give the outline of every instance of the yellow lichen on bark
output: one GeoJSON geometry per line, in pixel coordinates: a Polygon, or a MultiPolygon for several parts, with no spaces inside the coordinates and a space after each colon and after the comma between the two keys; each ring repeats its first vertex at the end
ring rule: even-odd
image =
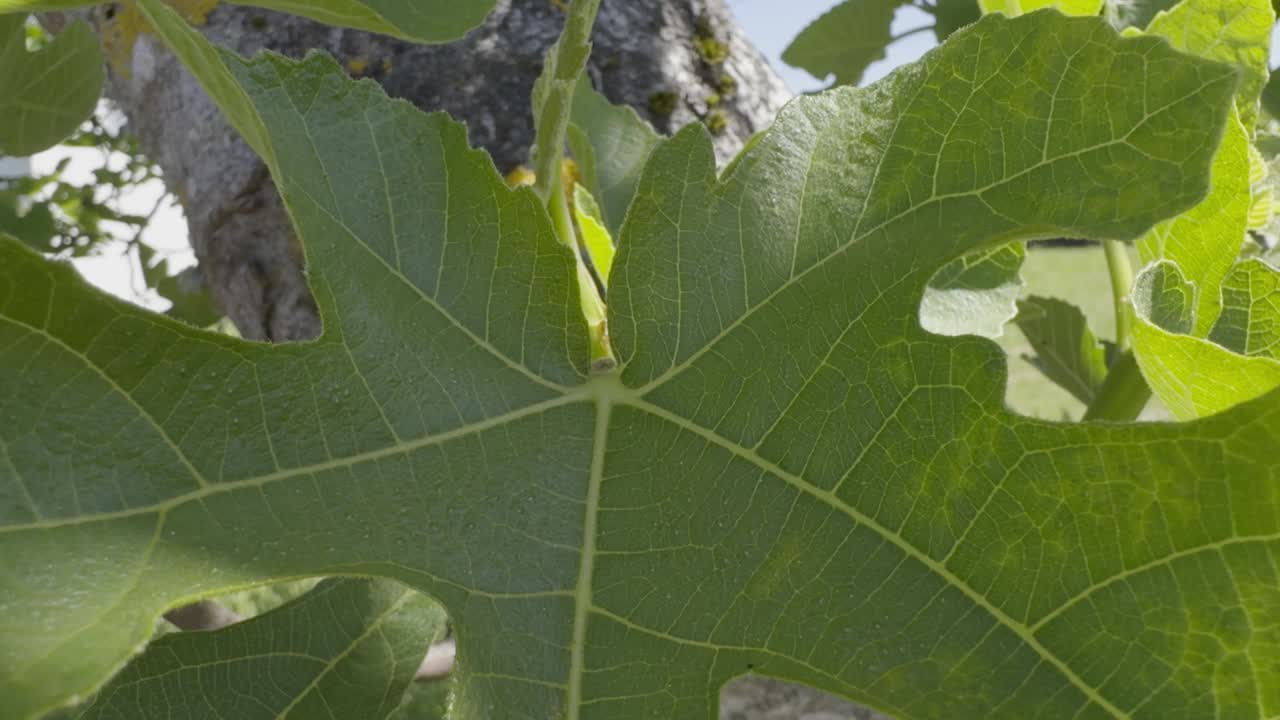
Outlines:
{"type": "MultiPolygon", "coordinates": [[[[123,0],[116,4],[114,13],[103,22],[100,29],[105,57],[113,72],[122,78],[130,75],[134,48],[138,35],[149,32],[150,28],[145,18],[133,0],[123,0]]],[[[206,23],[208,16],[217,5],[218,0],[163,0],[191,24],[198,27],[206,23]]]]}

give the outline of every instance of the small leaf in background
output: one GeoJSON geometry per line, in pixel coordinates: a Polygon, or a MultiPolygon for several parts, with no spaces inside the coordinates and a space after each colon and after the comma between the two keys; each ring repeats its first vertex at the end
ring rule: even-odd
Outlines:
{"type": "Polygon", "coordinates": [[[17,194],[12,192],[0,191],[0,233],[6,233],[14,237],[32,249],[42,252],[51,252],[50,242],[57,232],[57,225],[49,205],[44,203],[34,205],[21,214],[17,194]]]}
{"type": "Polygon", "coordinates": [[[1269,0],[1184,0],[1154,17],[1147,29],[1148,33],[1165,37],[1174,48],[1233,65],[1239,69],[1241,78],[1237,91],[1237,104],[1242,124],[1251,137],[1258,117],[1259,97],[1269,80],[1269,47],[1272,29],[1276,20],[1275,12],[1269,0]]]}
{"type": "Polygon", "coordinates": [[[1018,301],[1018,313],[1015,322],[1035,351],[1035,356],[1025,358],[1052,381],[1069,392],[1087,406],[1092,404],[1105,379],[1115,353],[1114,344],[1100,342],[1088,326],[1087,319],[1078,307],[1068,302],[1054,298],[1032,296],[1018,301]]]}
{"type": "Polygon", "coordinates": [[[884,58],[887,46],[892,42],[891,25],[897,8],[906,3],[902,0],[844,0],[803,29],[782,54],[781,59],[789,65],[803,69],[821,81],[834,74],[834,85],[857,85],[868,65],[884,58]]]}
{"type": "Polygon", "coordinates": [[[1025,257],[1025,244],[1011,243],[960,258],[943,267],[927,285],[920,309],[920,324],[927,330],[941,335],[956,336],[969,334],[995,338],[1001,336],[1005,324],[1017,314],[1017,299],[1024,288],[1019,273],[1025,257]]]}
{"type": "Polygon", "coordinates": [[[1280,362],[1280,271],[1259,258],[1238,262],[1222,283],[1223,309],[1208,337],[1209,340],[1242,355],[1266,357],[1280,362]]]}
{"type": "Polygon", "coordinates": [[[582,183],[600,205],[599,220],[614,238],[619,236],[626,211],[630,204],[645,163],[662,137],[630,107],[613,105],[601,94],[593,89],[585,74],[579,81],[573,100],[568,137],[568,144],[582,174],[582,183]]]}
{"type": "Polygon", "coordinates": [[[394,581],[361,579],[329,579],[295,600],[267,613],[217,631],[171,633],[156,640],[118,676],[114,677],[77,716],[81,720],[128,718],[132,720],[165,720],[174,716],[270,720],[286,717],[376,720],[387,717],[400,703],[431,643],[443,635],[446,625],[445,611],[430,599],[394,581]]]}
{"type": "Polygon", "coordinates": [[[934,32],[940,43],[953,33],[965,26],[977,21],[982,16],[976,0],[936,0],[935,6],[931,11],[935,18],[934,32]]]}
{"type": "MultiPolygon", "coordinates": [[[[97,36],[85,21],[76,21],[36,52],[27,52],[26,16],[22,14],[0,15],[0,155],[27,156],[51,147],[70,135],[92,114],[100,96],[104,78],[101,53],[97,36]]],[[[0,5],[0,13],[7,11],[0,5]]]]}
{"type": "Polygon", "coordinates": [[[1176,263],[1168,260],[1162,260],[1155,263],[1142,272],[1135,281],[1132,293],[1133,304],[1144,319],[1165,331],[1178,334],[1189,334],[1194,326],[1196,291],[1195,284],[1186,279],[1176,263]]]}

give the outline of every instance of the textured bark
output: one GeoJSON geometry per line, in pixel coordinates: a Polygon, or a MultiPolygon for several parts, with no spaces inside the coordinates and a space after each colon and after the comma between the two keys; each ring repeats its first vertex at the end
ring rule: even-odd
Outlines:
{"type": "MultiPolygon", "coordinates": [[[[314,338],[321,330],[287,220],[264,165],[240,139],[196,83],[155,39],[143,34],[133,46],[128,67],[112,69],[107,95],[123,109],[143,147],[158,163],[187,212],[191,239],[206,287],[246,339],[284,341],[314,338]]],[[[328,27],[291,16],[227,5],[218,5],[201,29],[214,41],[248,56],[265,48],[297,57],[319,47],[382,84],[389,93],[431,110],[443,109],[467,124],[472,143],[488,150],[503,173],[526,161],[533,134],[528,98],[546,50],[554,41],[565,16],[551,0],[500,0],[494,15],[462,41],[440,46],[420,46],[370,34],[328,27]]],[[[604,0],[594,35],[595,47],[589,69],[596,86],[614,102],[632,105],[662,132],[701,120],[718,129],[715,150],[723,163],[756,131],[766,127],[789,96],[785,87],[734,23],[722,0],[604,0]],[[729,51],[723,63],[711,63],[699,52],[694,38],[711,34],[729,51]],[[714,93],[722,99],[713,111],[705,100],[714,93]],[[733,92],[723,92],[726,75],[733,92]]],[[[98,13],[98,22],[105,23],[109,13],[98,13]]]]}
{"type": "MultiPolygon", "coordinates": [[[[121,108],[146,152],[161,166],[169,187],[183,202],[203,284],[245,338],[277,342],[311,339],[320,333],[320,321],[305,280],[300,249],[265,166],[238,136],[196,82],[154,38],[142,34],[133,46],[128,68],[112,68],[107,95],[121,108]]],[[[528,100],[544,54],[559,32],[564,17],[551,0],[501,0],[490,20],[459,42],[442,46],[419,46],[384,37],[324,26],[291,16],[222,4],[213,11],[201,29],[213,41],[248,56],[265,48],[298,58],[315,47],[332,53],[350,69],[377,80],[389,93],[429,110],[443,109],[467,124],[472,143],[489,151],[501,172],[526,162],[534,134],[528,100]]],[[[594,35],[595,49],[588,69],[596,86],[615,103],[632,105],[659,130],[668,133],[690,122],[704,121],[715,130],[716,157],[723,163],[733,156],[751,135],[769,125],[790,93],[731,18],[723,0],[604,0],[594,35]],[[712,63],[698,51],[695,37],[714,35],[728,50],[725,61],[712,63]],[[721,100],[713,109],[706,100],[714,94],[721,100]]],[[[751,676],[725,688],[723,716],[727,720],[823,720],[880,718],[865,710],[811,689],[751,676]]],[[[98,12],[94,21],[107,24],[110,13],[98,12]]],[[[202,606],[179,610],[195,616],[202,606]]]]}

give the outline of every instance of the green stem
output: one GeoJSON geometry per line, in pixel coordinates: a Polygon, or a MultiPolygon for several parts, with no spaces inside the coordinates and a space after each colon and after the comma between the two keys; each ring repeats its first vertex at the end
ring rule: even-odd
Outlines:
{"type": "Polygon", "coordinates": [[[1122,241],[1104,240],[1103,247],[1110,275],[1115,319],[1115,340],[1117,348],[1122,351],[1129,350],[1132,321],[1131,311],[1129,307],[1129,300],[1134,276],[1126,246],[1122,241]]]}
{"type": "Polygon", "coordinates": [[[550,194],[547,200],[547,208],[551,218],[554,231],[561,243],[576,251],[578,247],[577,236],[573,224],[570,207],[564,189],[564,183],[558,181],[550,190],[550,194]]]}
{"type": "Polygon", "coordinates": [[[535,84],[533,102],[535,114],[536,137],[534,153],[535,173],[535,190],[543,201],[549,203],[554,187],[560,184],[561,168],[567,129],[578,80],[585,67],[591,50],[590,35],[601,0],[572,0],[565,26],[557,42],[548,53],[543,71],[535,84]]]}
{"type": "Polygon", "coordinates": [[[1110,276],[1115,322],[1116,348],[1122,353],[1110,367],[1107,376],[1093,401],[1084,414],[1083,420],[1134,421],[1146,405],[1152,394],[1130,348],[1133,317],[1129,301],[1134,277],[1127,248],[1123,242],[1105,239],[1103,246],[1110,276]]]}
{"type": "Polygon", "coordinates": [[[1084,414],[1083,420],[1131,421],[1135,420],[1149,401],[1152,392],[1142,375],[1133,352],[1125,351],[1112,365],[1104,382],[1097,395],[1084,414]]]}

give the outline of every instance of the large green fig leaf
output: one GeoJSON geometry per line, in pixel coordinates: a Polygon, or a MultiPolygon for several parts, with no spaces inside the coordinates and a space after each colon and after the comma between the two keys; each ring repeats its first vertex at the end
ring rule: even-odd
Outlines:
{"type": "MultiPolygon", "coordinates": [[[[460,38],[469,30],[480,24],[493,8],[497,0],[222,0],[233,4],[252,6],[299,15],[324,23],[390,35],[424,43],[442,43],[460,38]]],[[[0,0],[0,13],[52,11],[103,4],[104,0],[0,0]]],[[[169,0],[177,4],[215,6],[218,0],[169,0]]]]}
{"type": "Polygon", "coordinates": [[[1156,225],[1137,242],[1138,257],[1145,265],[1165,259],[1177,264],[1186,279],[1205,291],[1198,294],[1193,307],[1196,321],[1191,332],[1203,337],[1213,325],[1222,309],[1222,300],[1218,288],[1235,263],[1245,239],[1251,200],[1250,193],[1249,143],[1246,132],[1233,113],[1215,157],[1211,172],[1211,189],[1207,196],[1191,210],[1156,225]]]}
{"type": "Polygon", "coordinates": [[[92,114],[100,95],[104,79],[102,56],[97,37],[86,22],[76,21],[52,39],[47,46],[36,52],[27,52],[24,14],[8,15],[0,14],[0,155],[19,156],[31,155],[56,144],[70,135],[92,114]]]}
{"type": "Polygon", "coordinates": [[[164,607],[223,589],[283,577],[353,574],[393,577],[441,600],[458,631],[455,718],[711,718],[721,684],[752,671],[814,684],[906,718],[1253,717],[1280,713],[1280,578],[1277,574],[1280,403],[1276,394],[1188,425],[1054,424],[1013,416],[1003,408],[1004,361],[990,341],[928,334],[915,315],[928,280],[950,260],[1013,240],[1060,235],[1130,238],[1200,200],[1236,80],[1230,68],[1181,55],[1156,38],[1119,39],[1102,21],[1044,13],[979,21],[919,63],[866,90],[845,89],[794,102],[725,177],[717,177],[710,137],[693,126],[655,149],[628,212],[608,292],[620,372],[587,378],[588,343],[576,305],[574,263],[530,189],[509,190],[457,125],[387,98],[325,58],[242,60],[191,37],[178,50],[256,136],[303,240],[326,332],[313,344],[271,347],[205,333],[106,298],[14,241],[0,243],[0,597],[0,702],[19,719],[96,689],[144,638],[164,607]]]}
{"type": "Polygon", "coordinates": [[[431,642],[444,632],[444,610],[423,596],[395,582],[360,579],[327,580],[297,600],[267,614],[218,631],[169,634],[152,643],[142,655],[115,677],[77,717],[83,720],[126,718],[145,720],[177,717],[245,720],[289,718],[357,717],[379,720],[397,708],[431,642]]]}

